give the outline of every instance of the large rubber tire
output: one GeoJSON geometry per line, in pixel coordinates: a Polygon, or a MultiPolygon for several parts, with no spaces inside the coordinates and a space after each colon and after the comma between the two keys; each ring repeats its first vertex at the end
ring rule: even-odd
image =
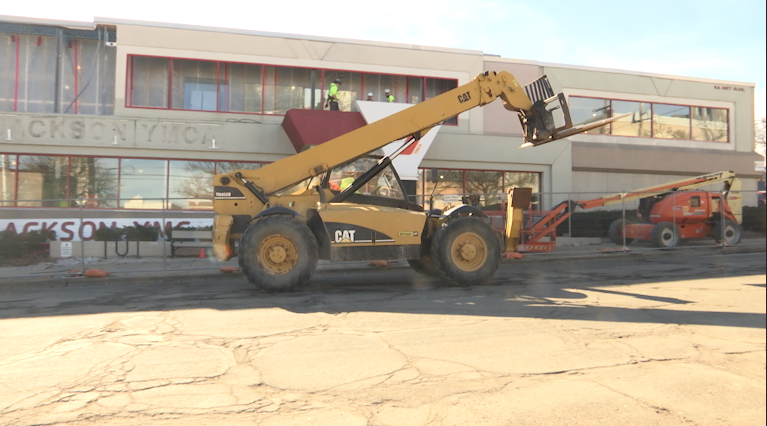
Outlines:
{"type": "Polygon", "coordinates": [[[433,278],[442,278],[441,274],[434,264],[431,255],[425,255],[418,259],[408,259],[408,262],[412,269],[419,274],[422,275],[433,278]]]}
{"type": "MultiPolygon", "coordinates": [[[[618,219],[611,224],[608,231],[608,236],[611,242],[617,245],[624,245],[624,233],[625,221],[622,219],[618,219]]],[[[635,240],[632,238],[625,238],[625,244],[627,245],[631,244],[635,240]]]]}
{"type": "Polygon", "coordinates": [[[651,232],[651,242],[657,247],[667,248],[676,247],[679,243],[680,237],[680,233],[677,227],[672,222],[661,222],[654,226],[651,232]]]}
{"type": "MultiPolygon", "coordinates": [[[[727,219],[724,223],[724,242],[728,245],[736,245],[740,243],[742,236],[742,228],[737,222],[727,219]]],[[[718,242],[722,242],[722,233],[723,231],[721,222],[719,222],[712,228],[712,237],[718,242]]]]}
{"type": "Polygon", "coordinates": [[[262,291],[269,292],[287,292],[295,290],[306,283],[311,277],[318,263],[318,245],[316,239],[307,226],[292,217],[283,215],[272,215],[259,220],[248,227],[242,236],[239,248],[239,266],[250,282],[262,291]]]}
{"type": "Polygon", "coordinates": [[[450,221],[447,226],[438,230],[433,239],[431,247],[431,253],[434,264],[440,275],[450,281],[460,285],[480,285],[491,279],[498,268],[500,263],[501,248],[498,237],[491,227],[481,219],[468,216],[464,216],[450,221]]]}

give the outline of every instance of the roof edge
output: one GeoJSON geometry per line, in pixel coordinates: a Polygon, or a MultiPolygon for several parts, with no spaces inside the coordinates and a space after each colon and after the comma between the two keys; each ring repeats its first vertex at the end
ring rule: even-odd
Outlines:
{"type": "Polygon", "coordinates": [[[91,30],[95,29],[97,24],[95,22],[73,21],[58,20],[28,17],[4,15],[0,15],[0,21],[22,24],[28,24],[64,27],[74,29],[86,29],[91,30]]]}
{"type": "Polygon", "coordinates": [[[666,74],[654,73],[632,70],[628,70],[605,68],[577,65],[563,64],[557,63],[539,62],[539,65],[545,67],[571,69],[577,70],[590,71],[624,74],[652,77],[665,78],[688,81],[706,83],[712,83],[734,85],[756,88],[756,84],[751,82],[747,82],[723,80],[666,74]]]}

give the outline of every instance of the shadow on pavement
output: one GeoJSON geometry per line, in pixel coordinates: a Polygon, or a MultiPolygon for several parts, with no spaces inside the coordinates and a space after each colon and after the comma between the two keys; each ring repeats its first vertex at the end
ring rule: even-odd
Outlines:
{"type": "Polygon", "coordinates": [[[650,262],[640,259],[606,259],[505,265],[487,286],[458,287],[423,277],[408,269],[402,268],[374,271],[317,275],[301,292],[287,294],[265,294],[256,290],[240,275],[206,278],[179,277],[179,281],[88,281],[71,279],[45,283],[0,286],[0,319],[109,313],[209,309],[224,311],[269,308],[279,308],[299,314],[314,313],[338,314],[353,312],[376,312],[427,315],[449,315],[518,318],[547,318],[635,323],[683,324],[765,328],[765,314],[702,310],[694,310],[694,301],[659,295],[616,290],[624,285],[682,281],[706,278],[744,278],[738,285],[764,288],[766,284],[754,284],[752,275],[763,275],[765,271],[763,254],[754,254],[747,266],[736,264],[731,260],[711,258],[704,262],[694,257],[664,258],[650,262]],[[587,303],[588,292],[611,296],[596,303],[587,303]],[[620,306],[610,301],[620,300],[620,306]]]}

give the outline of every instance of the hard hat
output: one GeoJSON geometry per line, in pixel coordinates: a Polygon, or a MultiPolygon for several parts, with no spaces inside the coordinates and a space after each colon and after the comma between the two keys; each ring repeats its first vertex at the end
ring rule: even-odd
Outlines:
{"type": "Polygon", "coordinates": [[[390,90],[389,89],[385,89],[385,93],[390,93],[390,90]]]}
{"type": "Polygon", "coordinates": [[[341,80],[338,78],[337,77],[334,81],[334,83],[341,83],[341,80]]]}
{"type": "Polygon", "coordinates": [[[371,93],[370,91],[368,94],[369,97],[372,97],[373,95],[372,91],[371,93]]]}

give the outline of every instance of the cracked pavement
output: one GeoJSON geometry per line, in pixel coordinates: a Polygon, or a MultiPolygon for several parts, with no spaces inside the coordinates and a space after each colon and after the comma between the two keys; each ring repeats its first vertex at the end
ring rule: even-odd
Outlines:
{"type": "Polygon", "coordinates": [[[650,259],[611,258],[504,265],[491,284],[466,289],[429,281],[406,269],[316,275],[302,292],[284,295],[259,294],[240,276],[199,279],[181,278],[175,282],[56,279],[44,283],[0,283],[0,425],[231,425],[440,426],[463,425],[765,425],[765,259],[763,253],[737,255],[673,256],[650,259]]]}

